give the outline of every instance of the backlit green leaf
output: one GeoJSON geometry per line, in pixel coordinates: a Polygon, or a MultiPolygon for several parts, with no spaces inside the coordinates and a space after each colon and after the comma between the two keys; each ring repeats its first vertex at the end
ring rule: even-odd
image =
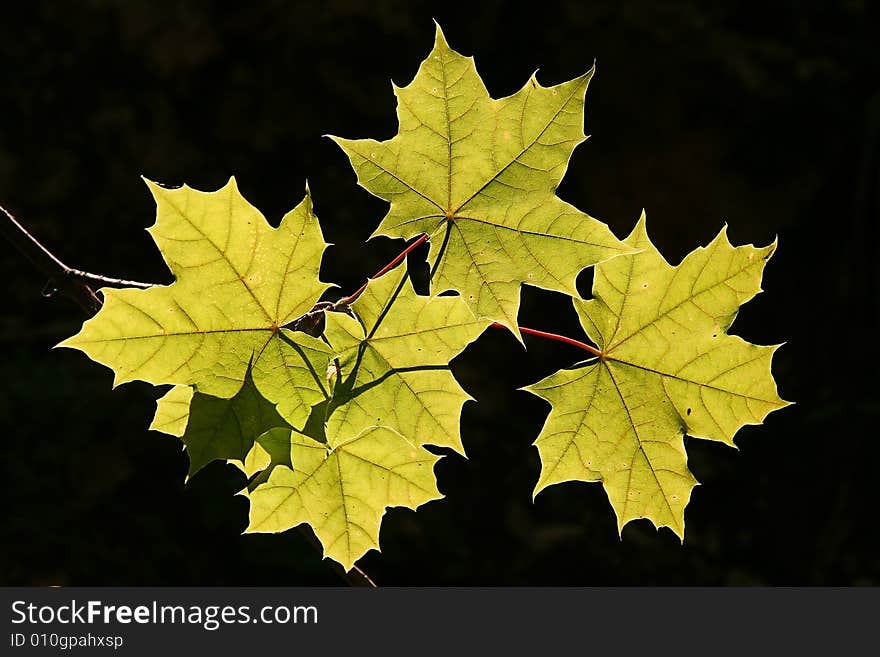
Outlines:
{"type": "Polygon", "coordinates": [[[247,532],[281,532],[303,523],[311,525],[324,548],[324,555],[337,561],[347,570],[370,549],[379,549],[379,527],[386,508],[400,506],[414,509],[425,503],[442,497],[437,488],[432,466],[440,459],[387,427],[371,427],[356,436],[341,440],[330,434],[327,443],[321,443],[295,432],[290,433],[290,453],[293,469],[280,465],[272,469],[267,480],[246,493],[250,500],[250,523],[247,532]]]}
{"type": "Polygon", "coordinates": [[[575,480],[602,482],[617,516],[619,529],[632,519],[649,518],[657,527],[668,526],[683,539],[685,509],[696,481],[688,469],[683,434],[733,445],[733,435],[745,424],[760,424],[768,413],[789,405],[778,396],[770,364],[777,346],[757,346],[727,332],[740,306],[759,292],[764,265],[777,247],[731,247],[724,230],[707,246],[690,253],[677,268],[668,264],[649,240],[643,218],[626,242],[640,253],[620,257],[596,267],[592,301],[573,300],[586,334],[597,344],[603,356],[574,369],[563,370],[525,389],[551,402],[552,410],[536,442],[543,468],[535,493],[554,483],[575,480]]]}
{"type": "Polygon", "coordinates": [[[254,384],[264,397],[277,405],[278,411],[292,426],[303,426],[311,406],[328,395],[323,378],[329,351],[320,340],[282,327],[311,309],[328,285],[320,281],[317,275],[325,246],[307,189],[305,199],[274,228],[242,197],[233,178],[223,189],[208,193],[186,187],[171,190],[148,182],[158,207],[156,223],[148,229],[176,279],[173,284],[145,289],[103,289],[104,304],[98,314],[84,324],[80,332],[59,345],[76,348],[115,371],[115,385],[134,380],[190,385],[203,394],[230,399],[242,388],[248,368],[252,368],[254,384]]]}
{"type": "Polygon", "coordinates": [[[340,372],[334,388],[326,429],[343,438],[359,434],[367,426],[382,425],[391,427],[414,443],[449,447],[463,454],[459,425],[462,406],[471,397],[458,385],[449,368],[449,362],[482,333],[489,324],[488,320],[476,319],[459,297],[423,297],[416,295],[406,275],[405,266],[370,282],[366,290],[351,307],[357,319],[338,313],[328,313],[325,335],[336,353],[340,372]]]}
{"type": "Polygon", "coordinates": [[[471,59],[450,49],[438,25],[433,49],[408,87],[394,87],[399,125],[398,135],[387,141],[334,139],[347,154],[363,188],[391,203],[390,210],[374,234],[406,239],[424,232],[432,236],[433,291],[457,290],[478,316],[498,321],[519,334],[516,320],[522,282],[576,296],[575,279],[581,269],[629,250],[601,223],[555,196],[574,147],[586,138],[583,130],[584,96],[593,71],[563,84],[543,88],[533,76],[519,92],[500,100],[491,99],[471,59]]]}

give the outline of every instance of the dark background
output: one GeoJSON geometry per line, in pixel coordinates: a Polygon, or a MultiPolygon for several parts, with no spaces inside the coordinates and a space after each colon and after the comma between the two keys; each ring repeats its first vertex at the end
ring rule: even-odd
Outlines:
{"type": "MultiPolygon", "coordinates": [[[[298,3],[140,2],[18,3],[4,7],[0,28],[0,200],[70,266],[135,279],[168,283],[170,277],[144,228],[153,222],[154,205],[139,176],[210,191],[236,174],[242,193],[274,222],[300,199],[307,175],[328,242],[323,277],[351,290],[401,248],[389,239],[363,244],[387,206],[358,187],[344,155],[321,134],[388,139],[397,129],[389,79],[405,85],[431,47],[436,17],[454,49],[476,56],[478,69],[495,98],[515,92],[536,68],[544,85],[568,80],[599,61],[587,98],[587,142],[576,150],[559,196],[609,223],[622,238],[645,207],[653,240],[672,263],[711,239],[726,220],[734,244],[781,242],[763,280],[766,292],[744,307],[732,331],[759,345],[788,341],[775,358],[774,371],[782,396],[798,403],[737,434],[739,449],[688,439],[691,468],[700,482],[688,507],[686,543],[642,520],[628,525],[619,540],[612,511],[599,484],[572,483],[553,487],[530,501],[539,466],[533,442],[549,409],[543,401],[515,390],[581,358],[577,349],[529,337],[527,353],[505,332],[490,331],[453,363],[462,385],[479,400],[463,410],[463,438],[470,460],[450,455],[436,470],[445,499],[414,512],[391,509],[382,526],[383,554],[371,553],[359,563],[381,584],[694,584],[879,584],[880,560],[876,536],[878,444],[878,296],[877,223],[880,216],[880,54],[875,43],[879,19],[867,2],[700,3],[696,2],[482,3],[423,5],[400,1],[298,3]]],[[[158,391],[137,382],[111,392],[111,372],[74,351],[49,349],[79,328],[82,312],[66,300],[41,298],[45,279],[6,243],[0,243],[5,295],[0,326],[0,421],[3,516],[0,525],[0,584],[63,585],[336,584],[339,580],[299,534],[243,536],[247,501],[233,495],[244,483],[232,467],[214,463],[185,486],[186,456],[175,439],[146,431],[158,391]]],[[[565,297],[524,287],[521,324],[578,335],[577,319],[565,297]]]]}

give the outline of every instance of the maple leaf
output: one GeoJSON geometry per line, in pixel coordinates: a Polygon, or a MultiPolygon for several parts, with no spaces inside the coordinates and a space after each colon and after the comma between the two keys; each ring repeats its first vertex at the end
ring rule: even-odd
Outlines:
{"type": "Polygon", "coordinates": [[[176,385],[157,401],[157,409],[149,429],[179,437],[185,446],[190,462],[187,478],[191,477],[212,460],[225,460],[236,462],[249,476],[269,466],[269,460],[265,448],[261,449],[257,438],[274,427],[292,429],[278,413],[274,405],[261,395],[248,374],[244,385],[232,398],[226,399],[205,395],[188,386],[176,385]]]}
{"type": "Polygon", "coordinates": [[[490,322],[475,317],[459,297],[419,297],[414,291],[403,266],[370,282],[350,308],[352,315],[327,312],[325,337],[334,350],[334,361],[327,374],[332,383],[330,400],[316,405],[303,433],[274,429],[258,439],[259,446],[271,441],[276,455],[262,456],[263,470],[242,493],[252,502],[248,532],[279,532],[303,523],[310,524],[324,547],[324,554],[348,568],[369,549],[379,549],[379,530],[382,516],[388,506],[404,506],[414,509],[428,501],[441,498],[432,469],[438,458],[423,448],[424,443],[448,447],[463,454],[459,425],[461,407],[471,397],[461,389],[449,369],[449,361],[482,333],[490,322]],[[281,462],[283,438],[289,441],[289,464],[281,462]]]}
{"type": "Polygon", "coordinates": [[[582,327],[603,353],[601,357],[574,369],[562,370],[524,389],[550,402],[552,409],[536,442],[543,468],[534,494],[553,484],[574,480],[602,482],[617,517],[619,531],[630,520],[646,517],[658,527],[667,526],[683,540],[684,511],[696,481],[688,469],[683,434],[733,445],[734,434],[745,424],[760,424],[768,413],[790,404],[779,397],[771,372],[772,355],[779,346],[757,346],[727,332],[741,306],[759,292],[764,265],[777,247],[731,246],[724,230],[706,247],[693,251],[676,268],[667,263],[649,240],[644,215],[625,243],[640,251],[597,266],[591,301],[573,299],[582,327]]]}
{"type": "Polygon", "coordinates": [[[449,369],[449,362],[482,333],[489,324],[488,320],[475,318],[460,297],[424,297],[416,295],[403,266],[371,282],[351,307],[357,319],[338,313],[328,313],[325,336],[333,348],[339,370],[327,413],[327,430],[343,439],[359,433],[367,426],[382,425],[391,427],[414,443],[449,447],[463,455],[459,424],[462,405],[471,398],[459,385],[449,369]]]}
{"type": "Polygon", "coordinates": [[[478,316],[502,323],[521,338],[516,320],[522,283],[578,296],[574,281],[581,269],[630,250],[616,239],[605,224],[583,213],[554,195],[574,148],[586,138],[583,129],[584,96],[593,71],[568,82],[543,88],[533,76],[519,92],[499,100],[491,99],[470,58],[463,57],[449,47],[438,24],[434,47],[409,86],[394,89],[400,133],[388,141],[333,139],[348,156],[361,186],[392,205],[374,234],[403,239],[427,232],[440,247],[431,251],[433,292],[457,290],[478,316]]]}
{"type": "Polygon", "coordinates": [[[371,549],[379,549],[379,527],[386,508],[401,506],[414,509],[429,501],[441,498],[432,467],[441,457],[434,455],[388,427],[368,427],[357,435],[341,440],[331,433],[325,444],[299,433],[273,429],[268,437],[277,443],[285,436],[289,442],[291,468],[281,464],[273,468],[267,478],[251,489],[242,492],[250,499],[250,523],[246,531],[250,533],[281,532],[303,523],[311,525],[324,549],[324,556],[337,560],[348,572],[357,559],[371,549]]]}
{"type": "Polygon", "coordinates": [[[329,350],[321,341],[283,326],[310,310],[329,284],[319,281],[318,273],[325,245],[307,187],[304,200],[283,218],[278,228],[272,228],[261,214],[241,196],[233,178],[217,192],[201,192],[188,187],[169,189],[147,182],[157,204],[157,222],[148,229],[176,280],[170,285],[139,289],[103,289],[104,303],[97,315],[84,323],[81,332],[58,345],[76,348],[115,371],[114,386],[134,379],[151,383],[191,385],[204,394],[229,399],[239,392],[251,367],[255,386],[289,424],[299,427],[308,416],[312,405],[328,395],[323,377],[329,350]]]}

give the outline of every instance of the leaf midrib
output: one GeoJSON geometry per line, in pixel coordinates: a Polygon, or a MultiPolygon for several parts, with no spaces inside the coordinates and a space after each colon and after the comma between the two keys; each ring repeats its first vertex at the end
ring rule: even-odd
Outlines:
{"type": "Polygon", "coordinates": [[[626,487],[627,493],[624,498],[622,514],[626,521],[626,512],[629,501],[628,493],[630,492],[635,459],[638,453],[641,452],[662,494],[663,498],[671,519],[679,533],[682,529],[676,519],[675,514],[671,506],[666,492],[655,470],[650,458],[644,449],[638,429],[626,400],[615,378],[610,366],[604,360],[602,364],[606,369],[625,410],[632,430],[637,442],[637,449],[634,453],[630,463],[628,478],[626,487]]]}
{"type": "Polygon", "coordinates": [[[158,333],[152,335],[148,335],[112,337],[95,339],[82,339],[78,341],[84,344],[91,344],[112,342],[154,339],[159,338],[186,337],[199,335],[263,331],[273,333],[277,332],[271,327],[249,327],[245,328],[223,329],[197,330],[188,332],[158,333]]]}
{"type": "MultiPolygon", "coordinates": [[[[784,402],[781,403],[775,400],[766,399],[759,397],[755,397],[714,386],[708,383],[704,383],[651,368],[644,365],[621,359],[611,357],[606,354],[604,360],[615,362],[638,369],[659,375],[660,376],[673,379],[726,394],[754,401],[766,403],[781,408],[788,404],[784,402]]],[[[736,367],[741,367],[751,363],[764,357],[766,355],[762,354],[748,361],[737,364],[736,367]]]]}

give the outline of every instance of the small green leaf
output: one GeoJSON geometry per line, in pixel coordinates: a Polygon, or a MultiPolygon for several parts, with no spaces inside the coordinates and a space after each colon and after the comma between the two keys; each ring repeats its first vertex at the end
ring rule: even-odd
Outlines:
{"type": "Polygon", "coordinates": [[[668,264],[647,237],[644,216],[626,242],[639,252],[597,266],[591,301],[573,300],[582,326],[604,355],[578,368],[560,371],[525,389],[550,402],[552,410],[536,442],[543,468],[535,493],[552,484],[574,480],[602,482],[617,516],[619,529],[632,519],[648,518],[658,527],[667,526],[684,539],[684,511],[696,481],[688,470],[683,434],[733,445],[735,431],[747,424],[760,424],[768,413],[790,404],[779,397],[771,372],[772,355],[779,346],[757,346],[727,332],[741,306],[759,292],[764,266],[777,245],[732,247],[724,229],[712,243],[689,254],[677,268],[668,264]]]}
{"type": "Polygon", "coordinates": [[[324,548],[324,555],[338,562],[349,571],[355,561],[371,549],[379,550],[379,527],[386,508],[398,506],[414,509],[425,503],[442,497],[437,488],[433,468],[439,458],[387,427],[371,427],[354,437],[341,441],[330,435],[327,443],[320,443],[296,432],[290,433],[290,452],[293,469],[280,465],[272,469],[268,479],[250,491],[242,491],[250,500],[250,524],[246,532],[280,532],[304,523],[311,525],[324,548]]]}
{"type": "Polygon", "coordinates": [[[459,424],[462,406],[471,397],[459,386],[449,368],[449,362],[482,333],[489,324],[488,320],[476,319],[459,297],[423,297],[416,295],[403,267],[370,282],[365,291],[351,307],[357,319],[338,313],[328,313],[325,336],[337,355],[340,378],[334,389],[326,429],[344,438],[359,434],[368,426],[382,425],[391,427],[414,443],[449,447],[463,455],[459,424]]]}
{"type": "Polygon", "coordinates": [[[583,128],[584,96],[593,71],[563,84],[543,88],[533,76],[518,93],[500,100],[491,99],[470,58],[463,57],[449,47],[438,25],[433,49],[408,87],[394,87],[399,123],[399,134],[388,141],[333,139],[347,154],[363,188],[391,203],[390,210],[374,234],[406,239],[424,232],[432,235],[433,293],[456,289],[477,315],[502,323],[520,336],[516,320],[522,283],[577,296],[575,278],[583,268],[629,251],[605,225],[555,196],[574,147],[585,139],[583,128]]]}

